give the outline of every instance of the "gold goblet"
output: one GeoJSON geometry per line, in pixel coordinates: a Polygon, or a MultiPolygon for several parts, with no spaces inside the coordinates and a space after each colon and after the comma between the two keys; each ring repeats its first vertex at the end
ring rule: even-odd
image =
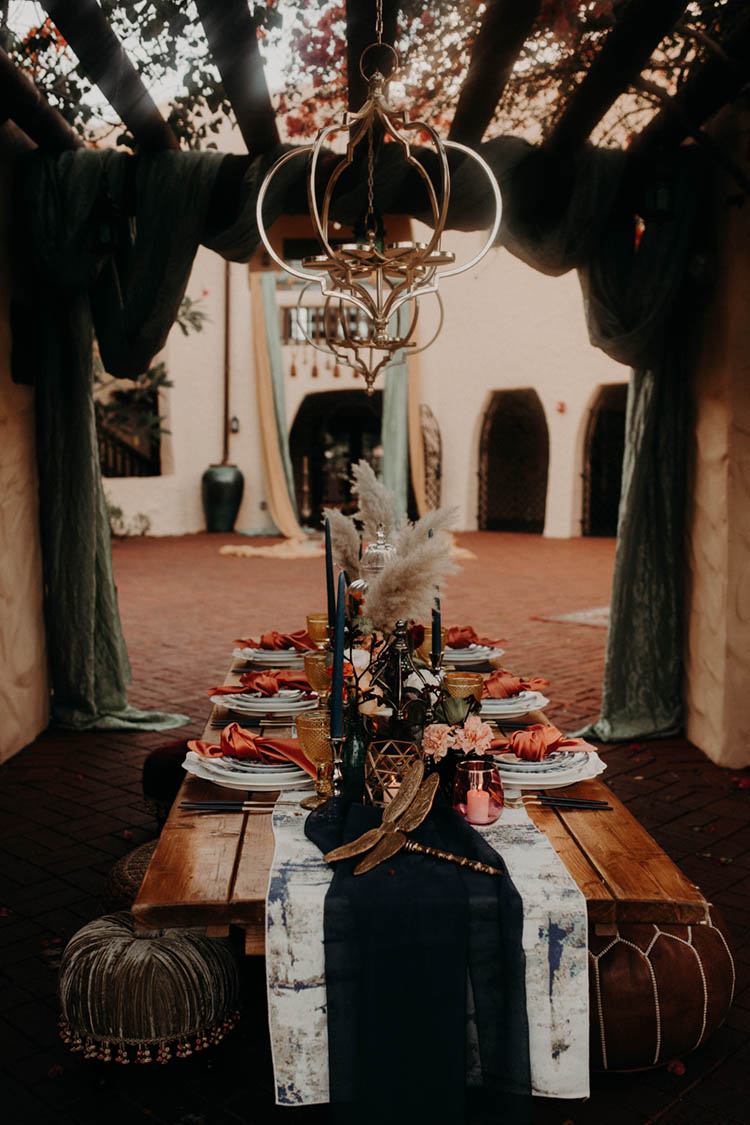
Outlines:
{"type": "MultiPolygon", "coordinates": [[[[431,625],[429,626],[424,626],[424,639],[422,643],[416,650],[416,654],[423,663],[429,667],[431,665],[432,637],[431,625]]],[[[447,633],[446,627],[441,627],[441,653],[444,652],[447,633]]]]}
{"type": "Polygon", "coordinates": [[[326,711],[330,695],[331,679],[329,672],[329,668],[332,662],[332,655],[330,651],[307,652],[304,657],[304,669],[307,679],[311,686],[318,694],[318,711],[326,711]]]}
{"type": "Polygon", "coordinates": [[[296,726],[301,749],[310,762],[316,767],[317,773],[315,788],[316,792],[303,800],[300,804],[304,809],[314,809],[325,803],[331,792],[332,754],[330,739],[330,717],[328,713],[318,710],[297,715],[296,726]]]}
{"type": "Polygon", "coordinates": [[[483,677],[481,673],[463,672],[446,672],[443,677],[443,685],[452,698],[467,698],[472,695],[478,702],[482,699],[483,677]]]}
{"type": "Polygon", "coordinates": [[[329,643],[329,623],[327,613],[313,613],[306,616],[306,625],[308,634],[318,650],[323,650],[327,648],[329,643]]]}

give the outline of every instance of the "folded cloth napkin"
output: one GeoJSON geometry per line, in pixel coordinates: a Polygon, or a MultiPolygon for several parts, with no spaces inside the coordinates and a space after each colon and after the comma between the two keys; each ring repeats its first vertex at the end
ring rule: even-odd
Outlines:
{"type": "Polygon", "coordinates": [[[542,691],[550,685],[548,680],[538,677],[525,678],[517,676],[503,669],[497,669],[484,680],[482,694],[484,698],[505,699],[517,694],[522,691],[542,691]]]}
{"type": "Polygon", "coordinates": [[[474,644],[492,647],[502,643],[502,639],[494,640],[484,637],[479,637],[473,627],[469,626],[459,627],[455,626],[447,628],[445,643],[447,647],[454,649],[464,649],[474,644]]]}
{"type": "Polygon", "coordinates": [[[201,756],[209,758],[223,757],[245,761],[258,761],[268,763],[280,761],[292,761],[315,778],[316,769],[305,756],[297,739],[277,738],[268,738],[254,735],[235,722],[222,730],[220,746],[204,741],[192,740],[187,743],[188,749],[201,756]]]}
{"type": "Polygon", "coordinates": [[[209,695],[221,695],[251,693],[259,693],[266,696],[276,695],[281,689],[300,689],[305,692],[311,692],[311,685],[303,671],[287,669],[272,669],[267,671],[251,671],[240,676],[240,685],[226,685],[209,689],[209,695]]]}
{"type": "Polygon", "coordinates": [[[491,752],[507,752],[515,754],[519,758],[532,761],[540,761],[553,751],[568,747],[575,747],[579,749],[591,750],[593,748],[580,739],[567,737],[554,726],[539,724],[534,724],[524,729],[516,731],[507,736],[500,736],[492,740],[491,752]]]}
{"type": "Polygon", "coordinates": [[[293,648],[298,651],[314,651],[315,647],[306,630],[302,629],[291,633],[282,633],[274,630],[261,635],[259,642],[251,638],[236,639],[234,643],[240,647],[270,650],[281,650],[293,648]]]}

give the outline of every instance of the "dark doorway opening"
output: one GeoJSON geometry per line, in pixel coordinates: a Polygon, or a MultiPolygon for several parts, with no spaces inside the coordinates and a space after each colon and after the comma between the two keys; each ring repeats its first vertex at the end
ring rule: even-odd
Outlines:
{"type": "Polygon", "coordinates": [[[311,394],[303,398],[290,432],[290,450],[297,502],[302,523],[307,526],[319,526],[322,507],[338,507],[348,515],[357,509],[350,492],[351,465],[361,458],[368,460],[375,471],[379,471],[382,454],[380,443],[382,407],[382,391],[376,391],[369,398],[363,390],[344,390],[311,394]]]}
{"type": "Polygon", "coordinates": [[[535,390],[528,388],[495,392],[485,415],[480,442],[478,523],[480,529],[541,533],[544,527],[549,455],[548,431],[543,407],[535,390]]]}
{"type": "Polygon", "coordinates": [[[582,534],[586,536],[605,537],[616,537],[623,462],[628,384],[617,384],[601,387],[590,413],[585,440],[584,456],[582,534]]]}

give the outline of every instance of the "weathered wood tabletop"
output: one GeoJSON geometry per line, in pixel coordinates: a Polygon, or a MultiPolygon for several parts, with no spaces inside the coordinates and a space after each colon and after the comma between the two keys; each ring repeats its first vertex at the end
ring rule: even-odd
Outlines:
{"type": "MultiPolygon", "coordinates": [[[[231,925],[244,929],[246,954],[264,954],[265,899],[274,846],[270,815],[238,814],[202,814],[179,809],[180,800],[240,799],[244,791],[222,788],[187,774],[173,806],[133,908],[137,931],[164,927],[203,928],[213,937],[227,934],[231,925]]],[[[601,927],[622,923],[698,923],[708,918],[708,904],[698,888],[692,884],[602,781],[598,778],[566,787],[566,795],[608,800],[614,811],[568,810],[528,806],[527,811],[537,826],[545,832],[587,900],[589,921],[601,927]]],[[[219,743],[221,731],[211,723],[224,712],[215,707],[204,733],[204,740],[219,743]]],[[[242,668],[232,668],[225,683],[236,684],[242,668]]],[[[255,794],[254,799],[275,802],[278,793],[255,794]]],[[[544,716],[531,714],[530,719],[540,721],[544,716]]]]}

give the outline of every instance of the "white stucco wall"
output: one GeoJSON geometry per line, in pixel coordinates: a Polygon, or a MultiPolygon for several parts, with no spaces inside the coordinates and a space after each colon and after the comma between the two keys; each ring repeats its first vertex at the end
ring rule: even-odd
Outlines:
{"type": "MultiPolygon", "coordinates": [[[[444,452],[443,503],[459,508],[462,529],[477,527],[479,444],[482,421],[493,391],[531,387],[537,391],[545,412],[549,435],[549,464],[545,535],[555,537],[579,536],[581,512],[582,433],[597,386],[627,381],[629,371],[589,345],[578,281],[574,272],[559,278],[546,278],[502,250],[493,250],[471,272],[446,280],[440,289],[446,315],[443,329],[435,344],[421,355],[423,401],[430,405],[440,424],[444,452]]],[[[443,243],[456,254],[457,262],[469,260],[479,248],[483,235],[451,232],[443,243]]],[[[425,316],[424,337],[435,314],[425,316]]]]}
{"type": "MultiPolygon", "coordinates": [[[[200,301],[209,318],[202,331],[185,336],[178,327],[173,328],[161,357],[175,386],[161,396],[160,408],[170,433],[162,439],[162,477],[105,478],[105,490],[111,502],[124,511],[126,523],[141,513],[148,518],[152,535],[180,534],[205,530],[201,496],[201,477],[208,465],[221,462],[223,437],[224,304],[224,260],[209,250],[199,249],[188,288],[188,296],[200,301]]],[[[237,529],[274,529],[267,513],[261,506],[266,499],[255,404],[248,273],[245,265],[230,264],[231,346],[230,412],[239,419],[239,432],[230,436],[230,460],[242,470],[246,482],[236,525],[237,529]]]]}

